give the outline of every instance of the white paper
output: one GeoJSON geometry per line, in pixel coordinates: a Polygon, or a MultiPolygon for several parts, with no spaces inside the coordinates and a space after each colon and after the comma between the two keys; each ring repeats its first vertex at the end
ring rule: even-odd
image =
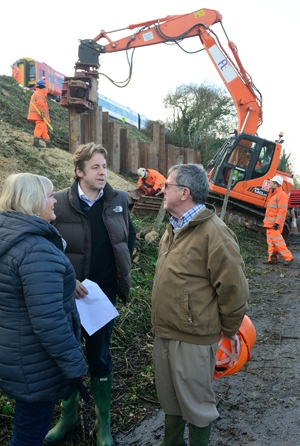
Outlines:
{"type": "Polygon", "coordinates": [[[79,313],[82,325],[90,336],[105,325],[114,318],[120,315],[114,306],[96,283],[87,279],[85,279],[82,283],[87,289],[89,293],[85,298],[75,299],[76,301],[77,309],[79,313]]]}

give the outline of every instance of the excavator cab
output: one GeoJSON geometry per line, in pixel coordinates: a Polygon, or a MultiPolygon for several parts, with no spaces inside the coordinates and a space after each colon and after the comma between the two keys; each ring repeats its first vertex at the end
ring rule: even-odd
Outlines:
{"type": "Polygon", "coordinates": [[[271,166],[276,146],[274,142],[269,141],[250,134],[240,134],[237,136],[232,136],[227,139],[223,145],[215,158],[210,164],[215,166],[209,175],[212,191],[217,190],[216,188],[227,188],[230,172],[233,168],[233,173],[232,190],[238,182],[263,177],[269,170],[271,166]]]}

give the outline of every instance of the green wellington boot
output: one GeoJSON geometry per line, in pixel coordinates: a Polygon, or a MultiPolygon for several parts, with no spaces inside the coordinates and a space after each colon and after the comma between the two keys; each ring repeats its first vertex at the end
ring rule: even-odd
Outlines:
{"type": "Polygon", "coordinates": [[[63,439],[66,433],[70,432],[78,426],[78,416],[79,392],[75,391],[67,400],[61,400],[62,409],[60,418],[57,424],[49,431],[44,440],[45,445],[50,445],[54,444],[63,439]]]}
{"type": "Polygon", "coordinates": [[[102,377],[98,377],[92,376],[91,379],[92,392],[94,396],[95,404],[96,417],[97,417],[95,424],[96,442],[97,446],[113,446],[114,444],[110,429],[110,410],[111,398],[112,378],[112,374],[102,377]]]}
{"type": "Polygon", "coordinates": [[[208,446],[210,437],[211,427],[213,425],[209,424],[208,426],[202,428],[189,424],[189,446],[208,446]]]}
{"type": "Polygon", "coordinates": [[[165,416],[165,426],[164,437],[162,441],[155,446],[185,446],[186,444],[184,440],[184,434],[185,426],[186,422],[182,418],[181,416],[166,415],[165,416]]]}

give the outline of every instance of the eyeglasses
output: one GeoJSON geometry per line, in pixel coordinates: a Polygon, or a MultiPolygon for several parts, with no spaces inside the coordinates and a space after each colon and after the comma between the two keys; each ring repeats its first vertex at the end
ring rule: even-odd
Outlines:
{"type": "Polygon", "coordinates": [[[167,189],[171,186],[182,187],[187,187],[187,186],[179,184],[174,184],[166,182],[165,181],[164,188],[167,189]]]}

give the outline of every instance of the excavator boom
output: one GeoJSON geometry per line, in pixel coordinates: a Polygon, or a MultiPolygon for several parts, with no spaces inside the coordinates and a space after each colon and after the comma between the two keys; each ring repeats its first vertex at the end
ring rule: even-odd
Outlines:
{"type": "MultiPolygon", "coordinates": [[[[236,45],[228,39],[223,27],[222,28],[227,39],[234,61],[230,57],[222,46],[219,39],[211,27],[215,24],[222,24],[222,16],[218,11],[207,9],[201,9],[192,13],[182,15],[168,16],[161,19],[147,21],[133,25],[118,30],[107,32],[103,30],[92,41],[96,42],[106,40],[106,43],[97,45],[98,53],[112,53],[161,43],[178,42],[186,38],[199,37],[202,44],[216,68],[230,94],[234,100],[238,115],[238,133],[243,132],[255,134],[262,121],[262,100],[255,88],[250,77],[244,68],[238,54],[236,45]],[[118,40],[112,40],[111,35],[119,31],[136,30],[133,34],[118,40]]],[[[86,50],[85,44],[91,41],[81,41],[81,49],[84,54],[86,50]]]]}
{"type": "Polygon", "coordinates": [[[283,187],[288,194],[293,188],[292,176],[277,170],[281,152],[281,138],[274,142],[258,137],[257,131],[262,122],[262,97],[242,63],[238,53],[237,47],[227,36],[222,21],[222,15],[217,11],[203,8],[188,14],[176,15],[129,25],[124,28],[107,32],[103,30],[93,39],[80,40],[78,55],[79,59],[75,67],[75,78],[71,79],[69,85],[65,91],[65,107],[74,104],[82,110],[93,107],[93,99],[97,82],[92,82],[99,77],[99,55],[109,53],[132,50],[141,47],[163,43],[179,43],[186,38],[198,37],[235,103],[238,119],[238,126],[236,134],[228,139],[220,149],[211,163],[212,169],[209,173],[210,191],[215,198],[223,199],[227,196],[232,205],[236,205],[245,211],[258,215],[261,220],[268,199],[269,181],[276,174],[282,175],[284,180],[283,187]],[[220,26],[230,51],[229,56],[216,32],[216,26],[220,26]],[[115,33],[122,32],[122,38],[114,39],[115,33]],[[75,98],[71,97],[73,92],[80,92],[75,98]]]}

